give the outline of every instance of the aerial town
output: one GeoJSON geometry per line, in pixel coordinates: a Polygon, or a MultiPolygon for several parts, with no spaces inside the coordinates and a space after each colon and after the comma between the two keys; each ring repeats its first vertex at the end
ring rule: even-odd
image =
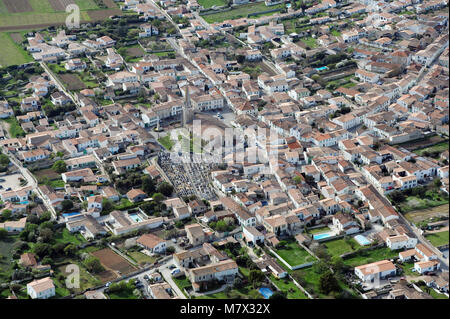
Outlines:
{"type": "Polygon", "coordinates": [[[444,0],[0,0],[0,299],[449,299],[449,6],[444,0]],[[66,8],[77,7],[79,16],[70,21],[66,8]]]}

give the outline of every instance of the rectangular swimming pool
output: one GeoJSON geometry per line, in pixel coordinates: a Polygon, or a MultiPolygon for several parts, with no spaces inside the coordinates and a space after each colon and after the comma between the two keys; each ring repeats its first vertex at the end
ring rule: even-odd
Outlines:
{"type": "Polygon", "coordinates": [[[321,233],[313,235],[313,239],[316,240],[317,240],[330,237],[334,235],[332,233],[328,233],[328,232],[326,233],[321,233]]]}
{"type": "Polygon", "coordinates": [[[273,291],[269,288],[260,288],[259,291],[262,296],[266,299],[268,299],[273,295],[273,291]]]}
{"type": "Polygon", "coordinates": [[[62,216],[65,217],[71,217],[77,215],[81,214],[79,213],[81,212],[72,212],[70,213],[63,213],[62,216]]]}
{"type": "Polygon", "coordinates": [[[136,223],[141,222],[144,220],[137,214],[129,214],[129,217],[136,223]]]}
{"type": "Polygon", "coordinates": [[[357,235],[353,238],[362,246],[363,246],[371,244],[371,241],[364,236],[362,235],[357,235]]]}

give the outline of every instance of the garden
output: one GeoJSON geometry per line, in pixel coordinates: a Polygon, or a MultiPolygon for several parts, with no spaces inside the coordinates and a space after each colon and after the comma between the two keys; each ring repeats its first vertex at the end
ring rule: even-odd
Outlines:
{"type": "Polygon", "coordinates": [[[275,251],[278,255],[286,261],[292,267],[296,266],[315,261],[315,258],[311,255],[294,240],[291,239],[287,241],[281,241],[278,245],[277,249],[275,251]]]}

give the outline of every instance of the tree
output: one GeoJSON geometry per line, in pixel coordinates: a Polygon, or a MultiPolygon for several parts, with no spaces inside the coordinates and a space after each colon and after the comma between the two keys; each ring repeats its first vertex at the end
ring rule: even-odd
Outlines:
{"type": "Polygon", "coordinates": [[[1,155],[0,153],[0,165],[5,166],[9,165],[10,161],[9,157],[6,155],[2,153],[1,155]]]}
{"type": "Polygon", "coordinates": [[[172,246],[166,248],[166,252],[169,254],[171,254],[175,253],[175,248],[172,246]]]}
{"type": "Polygon", "coordinates": [[[161,193],[165,196],[167,196],[167,197],[171,195],[173,191],[173,186],[170,184],[166,182],[162,182],[157,188],[157,192],[161,193]]]}
{"type": "Polygon", "coordinates": [[[89,272],[98,273],[103,271],[104,269],[104,268],[101,264],[99,259],[93,256],[91,256],[86,259],[85,259],[83,263],[89,272]]]}
{"type": "Polygon", "coordinates": [[[442,186],[442,183],[440,179],[435,179],[434,181],[434,185],[439,188],[440,187],[442,186]]]}
{"type": "Polygon", "coordinates": [[[146,176],[142,178],[142,190],[149,196],[155,192],[155,184],[152,178],[148,176],[146,176]]]}
{"type": "Polygon", "coordinates": [[[155,202],[159,204],[160,203],[165,199],[165,196],[163,194],[159,193],[154,193],[152,197],[155,202]]]}
{"type": "Polygon", "coordinates": [[[61,174],[67,171],[67,167],[65,162],[62,160],[58,160],[53,164],[52,169],[56,172],[61,174]]]}
{"type": "Polygon", "coordinates": [[[269,299],[276,300],[287,299],[286,294],[285,292],[277,291],[273,293],[269,298],[269,299]]]}
{"type": "Polygon", "coordinates": [[[42,258],[48,255],[50,255],[51,251],[51,247],[49,244],[45,243],[37,243],[33,248],[33,253],[35,253],[38,257],[42,258]]]}
{"type": "Polygon", "coordinates": [[[1,228],[0,229],[0,240],[3,239],[5,239],[8,235],[8,233],[5,229],[1,228]]]}
{"type": "Polygon", "coordinates": [[[256,286],[263,282],[265,277],[261,270],[251,270],[249,274],[249,281],[254,285],[252,286],[256,286]]]}
{"type": "Polygon", "coordinates": [[[4,209],[2,213],[2,216],[3,220],[7,220],[11,218],[12,214],[11,210],[7,209],[4,209]]]}
{"type": "Polygon", "coordinates": [[[301,177],[297,175],[297,176],[294,177],[293,180],[295,184],[300,184],[302,182],[302,178],[301,177]]]}
{"type": "Polygon", "coordinates": [[[66,212],[73,208],[73,206],[74,206],[72,201],[70,200],[65,200],[61,202],[62,211],[65,211],[66,212]]]}
{"type": "Polygon", "coordinates": [[[39,235],[43,242],[50,242],[53,236],[53,232],[52,230],[48,228],[45,228],[40,231],[39,235]]]}
{"type": "Polygon", "coordinates": [[[48,211],[45,212],[41,215],[39,219],[40,221],[41,222],[50,221],[52,216],[50,212],[48,211]]]}
{"type": "Polygon", "coordinates": [[[320,276],[319,281],[319,291],[322,293],[327,295],[334,291],[338,291],[340,288],[337,280],[331,271],[328,270],[320,276]]]}
{"type": "Polygon", "coordinates": [[[68,244],[64,249],[64,251],[65,255],[70,256],[74,256],[76,253],[78,249],[76,248],[78,247],[73,244],[68,244]]]}

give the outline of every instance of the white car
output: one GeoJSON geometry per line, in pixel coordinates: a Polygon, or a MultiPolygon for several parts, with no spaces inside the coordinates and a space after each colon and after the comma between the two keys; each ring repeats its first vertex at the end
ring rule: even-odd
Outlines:
{"type": "Polygon", "coordinates": [[[171,273],[172,276],[177,274],[180,273],[180,269],[176,268],[172,270],[171,273]]]}

